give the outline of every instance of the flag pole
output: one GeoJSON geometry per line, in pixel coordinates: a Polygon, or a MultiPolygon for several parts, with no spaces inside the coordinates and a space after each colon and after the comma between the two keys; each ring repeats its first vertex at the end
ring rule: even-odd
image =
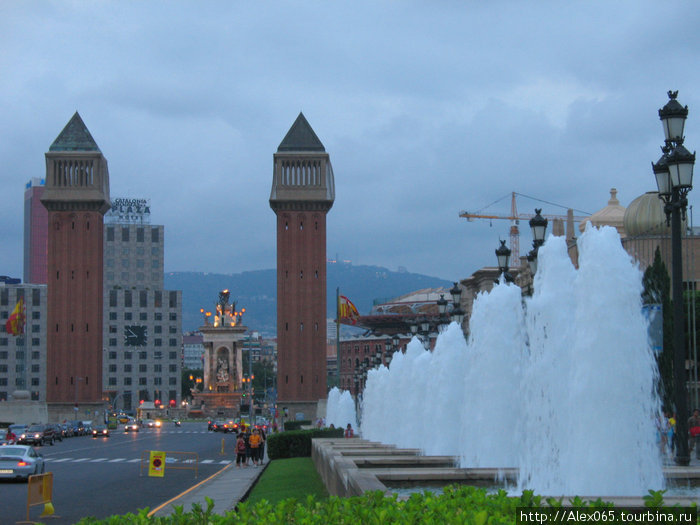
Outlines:
{"type": "Polygon", "coordinates": [[[341,385],[340,382],[340,370],[341,366],[340,353],[340,303],[339,286],[336,289],[336,364],[337,372],[336,376],[337,382],[337,386],[340,390],[341,385]]]}

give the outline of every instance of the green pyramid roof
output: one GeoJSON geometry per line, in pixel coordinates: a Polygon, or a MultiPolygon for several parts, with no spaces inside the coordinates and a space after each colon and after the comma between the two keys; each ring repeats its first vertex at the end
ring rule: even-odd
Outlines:
{"type": "Polygon", "coordinates": [[[278,147],[278,152],[325,152],[325,148],[302,113],[301,112],[278,147]]]}
{"type": "Polygon", "coordinates": [[[77,111],[61,132],[50,147],[48,151],[100,151],[98,147],[84,123],[77,111]]]}

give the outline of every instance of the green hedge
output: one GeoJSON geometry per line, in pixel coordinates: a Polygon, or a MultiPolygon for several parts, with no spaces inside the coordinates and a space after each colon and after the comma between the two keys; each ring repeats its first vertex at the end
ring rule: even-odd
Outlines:
{"type": "MultiPolygon", "coordinates": [[[[509,497],[504,490],[489,495],[484,489],[456,485],[445,488],[442,494],[427,492],[412,495],[406,500],[399,501],[396,496],[388,497],[378,491],[351,498],[340,498],[333,496],[320,503],[312,495],[301,501],[291,497],[272,506],[266,499],[253,504],[242,503],[234,510],[220,516],[213,513],[214,502],[208,497],[206,510],[200,504],[193,504],[191,512],[185,513],[182,507],[177,507],[173,515],[164,518],[148,517],[148,509],[141,510],[138,515],[115,516],[102,520],[84,518],[77,525],[147,525],[226,525],[305,524],[309,525],[352,524],[384,525],[389,524],[432,524],[515,525],[518,508],[536,509],[547,506],[554,507],[568,506],[591,509],[612,508],[613,504],[598,500],[590,502],[577,497],[567,500],[536,496],[530,491],[525,491],[521,497],[509,497]]],[[[663,491],[651,492],[645,499],[645,507],[663,507],[663,491]]]]}
{"type": "Polygon", "coordinates": [[[334,438],[343,437],[344,434],[342,429],[312,429],[310,430],[301,430],[287,431],[270,435],[267,440],[267,454],[271,460],[276,459],[299,457],[311,457],[311,440],[314,438],[334,438]]]}
{"type": "Polygon", "coordinates": [[[309,420],[298,420],[296,421],[285,421],[283,426],[285,431],[300,430],[302,426],[308,426],[313,423],[309,420]]]}

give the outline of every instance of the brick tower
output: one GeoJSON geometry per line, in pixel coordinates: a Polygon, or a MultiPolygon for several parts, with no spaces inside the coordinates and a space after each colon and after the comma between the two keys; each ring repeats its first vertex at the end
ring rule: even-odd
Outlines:
{"type": "Polygon", "coordinates": [[[102,402],[103,276],[103,215],[109,208],[109,179],[107,162],[80,117],[76,112],[46,153],[46,169],[45,190],[40,200],[48,211],[47,356],[47,377],[46,398],[50,414],[67,417],[72,413],[83,415],[93,407],[97,408],[102,402]]]}
{"type": "Polygon", "coordinates": [[[327,397],[326,364],[326,318],[327,314],[326,285],[326,215],[335,201],[334,178],[329,155],[301,112],[274,154],[274,170],[270,204],[277,217],[277,267],[278,409],[287,408],[290,417],[302,412],[305,419],[315,419],[317,402],[327,397]]]}

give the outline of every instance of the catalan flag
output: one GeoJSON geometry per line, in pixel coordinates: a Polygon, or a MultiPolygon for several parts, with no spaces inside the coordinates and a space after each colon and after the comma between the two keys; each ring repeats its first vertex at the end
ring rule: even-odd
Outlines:
{"type": "Polygon", "coordinates": [[[356,324],[357,318],[359,318],[359,312],[355,306],[346,296],[340,295],[338,301],[338,305],[339,319],[349,319],[352,324],[356,324]]]}
{"type": "Polygon", "coordinates": [[[16,336],[24,333],[25,319],[25,311],[23,298],[20,298],[13,311],[6,323],[6,333],[16,336]]]}

